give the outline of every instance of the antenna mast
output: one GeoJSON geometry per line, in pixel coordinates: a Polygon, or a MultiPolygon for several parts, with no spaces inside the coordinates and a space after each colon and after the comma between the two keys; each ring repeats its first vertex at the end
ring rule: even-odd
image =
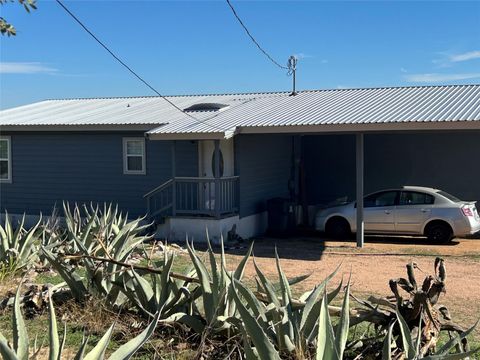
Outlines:
{"type": "Polygon", "coordinates": [[[293,89],[292,87],[292,92],[289,96],[293,96],[297,95],[296,88],[296,68],[298,60],[299,59],[295,56],[293,55],[291,56],[290,56],[287,63],[288,67],[288,75],[292,75],[293,85],[292,83],[293,89]]]}

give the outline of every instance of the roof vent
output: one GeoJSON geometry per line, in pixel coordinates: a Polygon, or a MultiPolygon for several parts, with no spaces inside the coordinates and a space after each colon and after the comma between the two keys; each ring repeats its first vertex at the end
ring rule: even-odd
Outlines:
{"type": "Polygon", "coordinates": [[[225,109],[229,107],[230,106],[226,104],[216,103],[199,103],[188,107],[184,109],[184,111],[191,112],[196,112],[211,111],[211,112],[224,110],[225,109]]]}

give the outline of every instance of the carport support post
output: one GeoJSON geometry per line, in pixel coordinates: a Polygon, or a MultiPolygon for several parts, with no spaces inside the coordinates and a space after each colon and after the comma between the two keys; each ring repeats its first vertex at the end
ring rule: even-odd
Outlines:
{"type": "Polygon", "coordinates": [[[172,181],[173,179],[172,186],[172,216],[176,216],[176,179],[175,181],[176,173],[176,141],[172,139],[171,148],[171,152],[172,172],[172,181]]]}
{"type": "Polygon", "coordinates": [[[356,206],[356,233],[357,247],[362,248],[364,244],[364,223],[363,210],[364,204],[363,200],[364,194],[364,137],[363,133],[357,133],[356,136],[356,206]]]}
{"type": "Polygon", "coordinates": [[[220,217],[220,184],[219,180],[220,176],[220,142],[218,139],[214,140],[214,162],[215,160],[214,167],[215,171],[214,175],[215,181],[214,179],[215,187],[215,203],[214,201],[215,210],[214,208],[215,214],[215,216],[218,220],[220,217]]]}

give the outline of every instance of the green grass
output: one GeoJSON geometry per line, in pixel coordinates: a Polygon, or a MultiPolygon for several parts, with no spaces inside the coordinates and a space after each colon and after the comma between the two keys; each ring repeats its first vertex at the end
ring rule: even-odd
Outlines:
{"type": "Polygon", "coordinates": [[[56,285],[62,283],[63,281],[62,277],[56,273],[52,272],[48,271],[50,272],[45,272],[38,274],[36,278],[36,282],[40,284],[49,284],[56,285]]]}

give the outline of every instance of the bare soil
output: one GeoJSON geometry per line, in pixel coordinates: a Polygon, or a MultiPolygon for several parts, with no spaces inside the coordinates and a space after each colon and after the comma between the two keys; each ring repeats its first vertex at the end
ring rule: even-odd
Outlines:
{"type": "MultiPolygon", "coordinates": [[[[440,302],[448,307],[454,320],[464,326],[472,326],[480,317],[480,239],[459,239],[448,245],[432,245],[425,240],[410,238],[399,238],[369,237],[363,249],[357,249],[354,241],[341,242],[314,238],[288,239],[260,239],[256,241],[254,249],[257,265],[271,278],[275,278],[277,273],[274,256],[276,245],[281,261],[281,265],[288,277],[312,273],[309,278],[297,286],[297,292],[307,291],[320,282],[341,263],[341,272],[331,286],[337,285],[342,275],[346,279],[352,272],[352,292],[362,297],[371,294],[386,296],[392,294],[388,285],[390,279],[406,276],[405,265],[413,260],[418,266],[417,281],[422,282],[426,274],[434,274],[433,264],[436,255],[445,259],[447,271],[447,291],[440,302]]],[[[253,266],[250,262],[245,274],[247,278],[256,276],[253,266]]],[[[241,259],[242,251],[237,249],[238,254],[229,254],[234,263],[241,259]]],[[[480,328],[476,333],[476,339],[480,341],[480,328]]]]}

